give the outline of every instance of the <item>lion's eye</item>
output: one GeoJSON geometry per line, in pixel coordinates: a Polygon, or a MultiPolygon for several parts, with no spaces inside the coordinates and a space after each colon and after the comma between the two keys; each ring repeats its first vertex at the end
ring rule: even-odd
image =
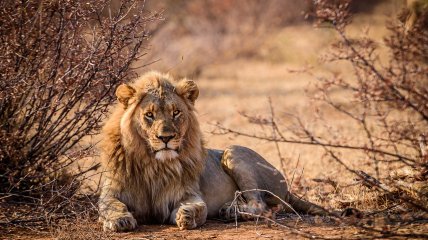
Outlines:
{"type": "Polygon", "coordinates": [[[145,112],[145,117],[151,119],[155,118],[154,117],[153,113],[151,112],[147,112],[146,114],[145,112]]]}
{"type": "Polygon", "coordinates": [[[173,113],[173,118],[175,118],[179,116],[181,112],[179,110],[175,110],[173,113]]]}

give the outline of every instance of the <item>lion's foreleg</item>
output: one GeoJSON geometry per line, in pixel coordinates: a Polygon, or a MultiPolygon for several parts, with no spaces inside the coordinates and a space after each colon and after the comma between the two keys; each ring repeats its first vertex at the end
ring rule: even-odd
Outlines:
{"type": "Polygon", "coordinates": [[[103,223],[103,231],[113,231],[117,232],[122,231],[127,231],[135,229],[137,226],[137,222],[133,216],[128,210],[127,206],[125,204],[115,197],[115,192],[108,182],[103,187],[99,201],[99,212],[100,216],[99,220],[103,223]]]}
{"type": "Polygon", "coordinates": [[[207,208],[206,204],[203,200],[199,195],[194,195],[187,198],[180,202],[180,206],[173,210],[170,217],[170,222],[177,225],[181,230],[186,229],[193,229],[200,226],[206,222],[207,214],[207,208]]]}

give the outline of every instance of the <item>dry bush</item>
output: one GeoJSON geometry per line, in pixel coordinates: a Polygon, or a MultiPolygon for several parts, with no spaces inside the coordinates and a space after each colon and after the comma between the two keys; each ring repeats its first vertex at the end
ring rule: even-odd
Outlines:
{"type": "MultiPolygon", "coordinates": [[[[378,54],[378,44],[368,37],[354,38],[348,37],[345,31],[351,17],[346,10],[347,4],[341,4],[336,8],[321,1],[317,13],[320,18],[332,22],[332,26],[340,36],[341,40],[334,44],[331,52],[322,59],[332,62],[344,61],[352,66],[354,76],[351,78],[335,73],[333,77],[319,79],[318,93],[315,99],[323,102],[356,124],[365,136],[358,142],[351,139],[325,139],[322,143],[347,147],[352,147],[365,152],[367,158],[373,160],[374,166],[374,173],[377,178],[381,177],[379,166],[381,163],[388,164],[397,163],[417,169],[421,175],[419,177],[425,180],[428,160],[425,136],[428,125],[428,83],[427,74],[428,67],[426,63],[428,42],[428,30],[418,24],[409,32],[404,31],[403,24],[396,21],[388,24],[390,35],[384,40],[390,54],[390,59],[386,64],[381,61],[378,54]],[[332,95],[334,90],[341,90],[347,93],[350,100],[346,103],[341,102],[332,95]]],[[[316,142],[316,136],[305,132],[303,136],[316,142]]]]}
{"type": "MultiPolygon", "coordinates": [[[[393,19],[387,26],[390,32],[384,41],[390,57],[385,63],[379,56],[379,44],[366,36],[355,38],[348,36],[346,28],[352,19],[349,11],[349,1],[321,1],[316,2],[316,16],[323,26],[331,26],[338,34],[339,40],[333,44],[330,52],[321,60],[336,63],[345,63],[351,67],[352,72],[340,72],[340,68],[327,77],[318,77],[317,91],[312,97],[321,107],[314,110],[314,120],[310,123],[298,116],[290,114],[281,115],[288,120],[284,121],[275,116],[273,108],[269,117],[256,117],[246,116],[251,123],[271,126],[271,133],[263,135],[241,132],[222,126],[218,126],[218,134],[231,134],[261,139],[273,142],[277,145],[281,143],[288,143],[313,146],[322,149],[326,158],[339,165],[339,169],[343,169],[354,175],[357,181],[353,186],[339,186],[337,182],[342,179],[317,179],[317,181],[333,186],[335,193],[355,191],[358,201],[352,200],[344,202],[344,207],[349,206],[360,207],[367,211],[365,216],[369,218],[388,213],[412,214],[411,217],[399,217],[392,222],[405,225],[428,219],[428,152],[427,144],[428,116],[428,66],[427,62],[428,52],[428,31],[424,26],[424,18],[419,18],[412,29],[407,31],[403,23],[393,19]],[[335,116],[342,118],[344,125],[333,125],[335,116]]],[[[385,224],[375,224],[371,221],[357,222],[361,228],[386,235],[401,236],[397,227],[385,228],[385,224]]],[[[413,237],[427,237],[424,233],[413,237]]]]}
{"type": "Polygon", "coordinates": [[[83,138],[97,134],[108,107],[114,100],[112,92],[119,83],[136,76],[131,65],[142,56],[140,51],[146,42],[148,36],[145,30],[146,24],[159,18],[156,14],[151,15],[142,11],[143,2],[131,0],[120,1],[115,9],[110,9],[110,1],[105,0],[91,1],[72,0],[68,1],[17,1],[7,0],[0,3],[0,62],[1,81],[0,86],[0,202],[3,209],[0,215],[0,224],[14,224],[36,222],[50,222],[58,218],[66,217],[70,214],[78,215],[84,204],[78,201],[92,202],[88,197],[76,195],[81,183],[81,177],[85,172],[95,169],[97,165],[76,173],[67,172],[67,167],[77,160],[88,154],[92,154],[92,146],[79,146],[83,138]]]}

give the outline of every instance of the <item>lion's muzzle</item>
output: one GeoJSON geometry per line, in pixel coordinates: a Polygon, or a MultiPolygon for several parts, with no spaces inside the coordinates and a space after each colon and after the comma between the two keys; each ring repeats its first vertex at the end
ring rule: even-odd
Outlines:
{"type": "Polygon", "coordinates": [[[179,146],[179,141],[180,140],[176,139],[176,134],[171,134],[169,135],[156,135],[157,140],[158,140],[156,145],[155,158],[162,161],[165,160],[170,160],[175,158],[179,156],[177,150],[179,146]]]}

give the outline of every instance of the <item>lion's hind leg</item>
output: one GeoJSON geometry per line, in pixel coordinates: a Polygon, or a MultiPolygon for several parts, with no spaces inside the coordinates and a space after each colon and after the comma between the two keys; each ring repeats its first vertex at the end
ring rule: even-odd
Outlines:
{"type": "Polygon", "coordinates": [[[299,198],[288,192],[286,182],[282,174],[262,157],[251,149],[239,146],[232,146],[225,150],[222,159],[222,167],[234,180],[245,199],[247,205],[247,209],[251,211],[260,207],[266,206],[271,209],[265,209],[264,213],[268,215],[273,213],[273,209],[281,209],[286,212],[297,212],[316,215],[326,215],[330,214],[326,210],[319,206],[299,198]]]}
{"type": "Polygon", "coordinates": [[[228,222],[237,220],[239,221],[243,220],[244,221],[251,220],[262,216],[265,217],[270,217],[270,211],[263,202],[255,203],[253,200],[253,204],[249,204],[244,200],[235,200],[237,201],[227,202],[221,207],[219,211],[219,219],[228,222]]]}
{"type": "Polygon", "coordinates": [[[243,199],[235,199],[234,203],[235,207],[228,208],[226,203],[220,210],[220,215],[224,220],[228,220],[229,216],[239,210],[239,218],[244,220],[252,217],[251,216],[270,215],[270,207],[275,207],[281,204],[281,199],[285,199],[287,192],[285,180],[282,176],[274,167],[258,154],[252,150],[241,146],[231,146],[225,150],[221,162],[223,168],[233,179],[241,192],[243,199]],[[273,194],[278,197],[272,197],[273,194]]]}

